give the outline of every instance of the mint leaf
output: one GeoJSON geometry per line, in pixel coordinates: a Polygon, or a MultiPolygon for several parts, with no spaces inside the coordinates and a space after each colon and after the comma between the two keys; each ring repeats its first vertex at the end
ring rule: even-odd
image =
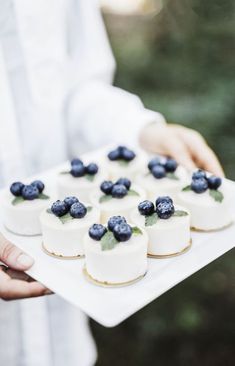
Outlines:
{"type": "Polygon", "coordinates": [[[25,199],[21,196],[17,197],[16,197],[12,200],[12,204],[13,206],[18,205],[18,204],[23,202],[24,200],[25,199]]]}
{"type": "Polygon", "coordinates": [[[45,200],[51,198],[49,196],[44,194],[45,193],[40,193],[38,198],[41,199],[45,200]]]}
{"type": "Polygon", "coordinates": [[[118,161],[119,165],[124,166],[122,167],[127,167],[129,163],[130,162],[122,159],[121,159],[119,160],[118,161]]]}
{"type": "Polygon", "coordinates": [[[157,213],[154,213],[148,216],[145,216],[145,224],[146,228],[148,226],[153,226],[158,221],[158,217],[157,213]]]}
{"type": "Polygon", "coordinates": [[[142,235],[143,234],[141,230],[137,227],[132,227],[132,234],[135,235],[142,235]]]}
{"type": "Polygon", "coordinates": [[[189,214],[185,211],[181,210],[176,210],[173,215],[175,217],[181,217],[186,216],[189,214]]]}
{"type": "Polygon", "coordinates": [[[74,218],[70,215],[69,211],[68,213],[60,217],[57,218],[63,223],[61,224],[64,224],[68,222],[73,220],[74,218]]]}
{"type": "Polygon", "coordinates": [[[189,185],[185,187],[181,190],[184,191],[191,191],[191,185],[189,185]]]}
{"type": "Polygon", "coordinates": [[[220,203],[223,201],[224,197],[222,193],[223,192],[221,192],[217,190],[210,189],[209,192],[210,196],[217,202],[221,202],[220,203]]]}
{"type": "Polygon", "coordinates": [[[166,177],[172,180],[179,180],[178,176],[174,173],[170,172],[166,174],[166,177]]]}
{"type": "Polygon", "coordinates": [[[128,195],[131,196],[139,196],[139,193],[134,190],[130,189],[128,191],[128,195]]]}
{"type": "Polygon", "coordinates": [[[112,232],[110,231],[109,231],[102,237],[101,242],[101,247],[102,251],[110,250],[114,248],[118,242],[115,238],[112,232]]]}
{"type": "Polygon", "coordinates": [[[87,213],[91,211],[93,208],[92,206],[87,206],[86,209],[87,209],[87,213]]]}
{"type": "Polygon", "coordinates": [[[102,195],[99,199],[99,203],[107,202],[108,201],[112,199],[112,196],[110,195],[104,195],[106,194],[102,195]]]}
{"type": "Polygon", "coordinates": [[[95,178],[95,175],[90,174],[86,174],[85,177],[88,181],[93,182],[95,178]]]}

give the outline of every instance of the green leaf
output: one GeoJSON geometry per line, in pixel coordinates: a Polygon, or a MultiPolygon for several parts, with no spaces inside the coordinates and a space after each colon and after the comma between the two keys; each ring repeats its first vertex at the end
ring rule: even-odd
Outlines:
{"type": "Polygon", "coordinates": [[[19,204],[23,202],[24,202],[24,198],[21,196],[17,197],[15,197],[12,201],[12,205],[14,205],[14,206],[19,204]]]}
{"type": "Polygon", "coordinates": [[[173,215],[175,217],[181,217],[186,216],[189,214],[185,211],[181,210],[176,210],[173,215]]]}
{"type": "Polygon", "coordinates": [[[130,162],[122,159],[121,159],[119,160],[118,161],[119,165],[124,166],[122,167],[127,167],[129,163],[130,162]]]}
{"type": "Polygon", "coordinates": [[[153,226],[158,221],[158,217],[157,213],[154,213],[148,216],[145,216],[145,224],[146,228],[148,226],[153,226]]]}
{"type": "Polygon", "coordinates": [[[210,189],[209,192],[210,196],[217,202],[221,202],[220,203],[223,201],[224,197],[222,193],[223,192],[221,192],[217,190],[210,189]]]}
{"type": "Polygon", "coordinates": [[[69,211],[68,213],[60,217],[57,218],[63,223],[61,224],[64,224],[73,220],[74,218],[70,215],[69,211]]]}
{"type": "Polygon", "coordinates": [[[70,174],[70,171],[64,171],[60,172],[61,175],[68,174],[70,174]]]}
{"type": "Polygon", "coordinates": [[[49,207],[46,211],[47,213],[52,214],[54,213],[52,211],[49,207]]]}
{"type": "Polygon", "coordinates": [[[181,190],[184,191],[191,191],[191,185],[189,185],[185,187],[181,190]]]}
{"type": "Polygon", "coordinates": [[[169,173],[166,174],[166,177],[172,180],[179,180],[178,176],[174,173],[169,172],[169,173]]]}
{"type": "Polygon", "coordinates": [[[143,234],[141,230],[137,227],[132,227],[132,234],[135,235],[142,235],[143,234]]]}
{"type": "Polygon", "coordinates": [[[93,182],[95,178],[95,175],[87,174],[86,173],[85,177],[88,181],[93,182]]]}
{"type": "Polygon", "coordinates": [[[86,207],[87,211],[88,212],[89,212],[94,208],[92,206],[88,206],[86,207]]]}
{"type": "Polygon", "coordinates": [[[110,250],[114,248],[118,242],[115,238],[112,232],[110,231],[109,231],[102,237],[101,242],[101,247],[102,251],[110,250]]]}
{"type": "Polygon", "coordinates": [[[44,194],[45,193],[40,193],[38,198],[41,199],[45,200],[51,198],[49,196],[44,194]]]}
{"type": "Polygon", "coordinates": [[[139,196],[139,193],[134,190],[130,189],[128,191],[128,195],[131,196],[139,196]]]}
{"type": "Polygon", "coordinates": [[[112,196],[110,195],[104,195],[106,194],[102,195],[99,199],[99,203],[107,202],[108,201],[112,199],[112,196]]]}

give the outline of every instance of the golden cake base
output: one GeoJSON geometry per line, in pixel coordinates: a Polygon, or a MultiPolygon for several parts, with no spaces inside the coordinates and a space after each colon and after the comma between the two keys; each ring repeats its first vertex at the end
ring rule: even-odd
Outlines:
{"type": "Polygon", "coordinates": [[[178,256],[185,253],[191,248],[192,244],[192,239],[190,239],[190,241],[188,245],[189,246],[187,246],[180,251],[178,252],[164,255],[160,255],[148,254],[148,257],[151,258],[161,259],[174,257],[177,256],[178,256]]]}
{"type": "Polygon", "coordinates": [[[95,279],[88,273],[86,268],[84,265],[83,269],[83,273],[86,279],[91,283],[95,285],[102,286],[102,287],[111,288],[127,286],[131,285],[137,282],[143,278],[146,274],[147,272],[143,275],[142,275],[137,278],[133,280],[121,283],[116,283],[102,282],[95,279]]]}
{"type": "Polygon", "coordinates": [[[53,252],[48,251],[45,246],[43,242],[42,244],[42,248],[45,253],[50,256],[58,259],[70,259],[68,260],[75,259],[79,259],[84,257],[84,255],[70,256],[66,256],[57,254],[53,252]]]}
{"type": "Polygon", "coordinates": [[[193,231],[196,232],[208,233],[212,232],[210,233],[221,231],[231,226],[234,223],[233,219],[230,223],[220,228],[216,229],[206,230],[200,229],[193,227],[189,228],[193,231]]]}

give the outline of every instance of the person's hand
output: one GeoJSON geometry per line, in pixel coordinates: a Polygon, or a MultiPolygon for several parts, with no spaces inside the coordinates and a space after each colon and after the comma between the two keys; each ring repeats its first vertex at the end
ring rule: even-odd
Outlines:
{"type": "Polygon", "coordinates": [[[164,126],[156,124],[150,124],[143,129],[140,136],[140,143],[142,147],[150,152],[166,155],[175,158],[177,162],[183,165],[190,170],[192,170],[198,167],[219,176],[224,176],[224,173],[218,159],[212,149],[207,144],[204,138],[197,131],[175,124],[168,124],[164,126]]]}
{"type": "Polygon", "coordinates": [[[34,280],[22,271],[28,270],[32,266],[34,262],[32,258],[22,252],[22,251],[6,240],[2,234],[0,234],[0,261],[6,265],[0,265],[0,298],[4,300],[12,300],[33,297],[41,296],[47,294],[51,292],[42,285],[34,280]]]}

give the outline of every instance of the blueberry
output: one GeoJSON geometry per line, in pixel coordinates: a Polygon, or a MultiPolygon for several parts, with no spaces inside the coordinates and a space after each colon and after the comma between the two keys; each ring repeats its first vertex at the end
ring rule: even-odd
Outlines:
{"type": "Polygon", "coordinates": [[[127,189],[128,190],[130,189],[131,185],[131,181],[129,179],[125,178],[120,178],[120,180],[119,178],[115,184],[120,184],[124,185],[127,189]]]}
{"type": "Polygon", "coordinates": [[[116,240],[118,240],[120,242],[124,242],[130,239],[132,235],[132,228],[126,223],[116,224],[113,230],[113,234],[116,240]]]}
{"type": "Polygon", "coordinates": [[[93,163],[90,163],[86,168],[86,173],[91,175],[95,175],[98,171],[98,167],[97,164],[93,163]]]}
{"type": "Polygon", "coordinates": [[[151,171],[154,166],[159,165],[160,165],[160,161],[159,158],[154,158],[150,160],[148,164],[148,169],[151,171]]]}
{"type": "Polygon", "coordinates": [[[107,195],[111,194],[113,186],[113,183],[110,181],[104,181],[100,186],[101,191],[107,195]]]}
{"type": "Polygon", "coordinates": [[[126,219],[124,217],[120,216],[112,216],[108,221],[108,228],[110,231],[114,231],[113,230],[115,226],[115,225],[123,223],[126,223],[126,219]]]}
{"type": "Polygon", "coordinates": [[[36,180],[32,182],[31,185],[37,187],[39,191],[39,193],[43,193],[41,192],[43,191],[45,187],[43,182],[39,180],[36,180]]]}
{"type": "Polygon", "coordinates": [[[85,175],[85,168],[83,164],[79,164],[77,165],[73,165],[70,172],[73,177],[81,177],[85,175]]]}
{"type": "Polygon", "coordinates": [[[39,197],[39,191],[37,187],[35,186],[29,185],[25,185],[22,190],[22,197],[26,200],[33,200],[39,197]]]}
{"type": "Polygon", "coordinates": [[[109,152],[108,156],[109,160],[114,161],[118,160],[118,158],[119,160],[121,156],[120,155],[120,151],[117,149],[114,150],[110,152],[109,152]]]}
{"type": "Polygon", "coordinates": [[[124,159],[126,161],[131,161],[135,158],[136,154],[133,151],[126,148],[124,148],[122,152],[122,159],[124,159]]]}
{"type": "Polygon", "coordinates": [[[174,210],[174,205],[170,202],[162,201],[164,202],[160,202],[156,207],[156,211],[159,217],[159,218],[163,219],[167,219],[171,217],[174,213],[175,209],[174,210]]]}
{"type": "Polygon", "coordinates": [[[219,177],[213,176],[211,176],[207,178],[208,185],[210,189],[214,189],[214,190],[218,189],[221,185],[222,183],[222,179],[219,177]]]}
{"type": "Polygon", "coordinates": [[[58,200],[52,204],[51,209],[52,213],[58,217],[60,217],[64,215],[68,212],[68,208],[66,204],[65,203],[65,202],[58,200]]]}
{"type": "Polygon", "coordinates": [[[82,218],[86,215],[87,211],[87,209],[81,202],[77,202],[73,204],[70,208],[70,215],[75,218],[82,218]]]}
{"type": "Polygon", "coordinates": [[[173,204],[173,200],[168,196],[161,196],[157,198],[156,203],[156,207],[159,203],[164,202],[168,202],[172,204],[173,204]]]}
{"type": "Polygon", "coordinates": [[[152,169],[151,171],[153,176],[158,179],[160,179],[166,176],[166,171],[164,167],[160,165],[155,165],[152,169]]]}
{"type": "Polygon", "coordinates": [[[20,182],[15,182],[10,186],[10,190],[13,195],[17,197],[17,196],[21,196],[23,188],[24,188],[24,184],[20,182]]]}
{"type": "Polygon", "coordinates": [[[81,161],[79,158],[75,158],[71,160],[71,166],[77,165],[81,165],[79,164],[83,165],[82,159],[81,161]]]}
{"type": "Polygon", "coordinates": [[[107,231],[107,230],[103,225],[99,224],[94,224],[91,228],[90,226],[89,232],[89,236],[93,239],[98,241],[101,240],[101,239],[107,231]]]}
{"type": "Polygon", "coordinates": [[[201,193],[205,192],[208,188],[208,183],[206,179],[204,178],[197,178],[199,179],[194,179],[191,184],[191,189],[196,193],[201,193]]]}
{"type": "Polygon", "coordinates": [[[122,184],[114,184],[111,192],[113,198],[122,198],[127,195],[128,191],[126,187],[122,184]]]}
{"type": "Polygon", "coordinates": [[[164,166],[166,171],[169,172],[173,172],[171,173],[175,172],[175,169],[176,171],[178,165],[176,161],[174,159],[168,158],[165,163],[164,166]]]}
{"type": "Polygon", "coordinates": [[[64,200],[65,205],[66,203],[67,208],[71,209],[69,208],[75,203],[79,202],[78,198],[74,196],[68,196],[70,197],[66,197],[64,200]]]}
{"type": "Polygon", "coordinates": [[[192,176],[192,180],[194,180],[202,178],[206,178],[206,174],[205,171],[199,169],[198,171],[194,172],[192,176]]]}
{"type": "Polygon", "coordinates": [[[140,214],[145,216],[147,215],[151,215],[154,211],[154,205],[151,201],[147,200],[146,200],[142,202],[138,205],[138,209],[140,214]]]}

